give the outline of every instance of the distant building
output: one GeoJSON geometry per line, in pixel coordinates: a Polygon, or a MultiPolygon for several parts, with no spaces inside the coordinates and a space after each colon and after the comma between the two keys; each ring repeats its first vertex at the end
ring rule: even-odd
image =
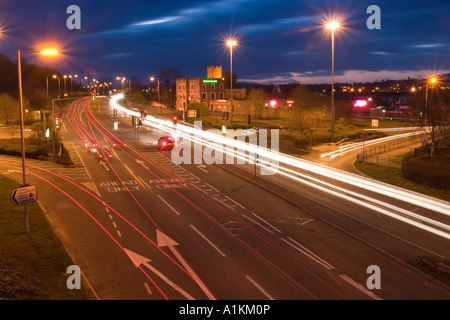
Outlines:
{"type": "MultiPolygon", "coordinates": [[[[230,96],[231,90],[227,88],[222,72],[222,66],[209,66],[207,69],[207,78],[188,78],[176,79],[176,108],[179,110],[186,110],[191,103],[203,103],[212,111],[231,111],[230,96]]],[[[246,99],[246,89],[240,89],[232,88],[233,100],[243,100],[246,99]]],[[[233,101],[234,104],[238,102],[233,101]]]]}

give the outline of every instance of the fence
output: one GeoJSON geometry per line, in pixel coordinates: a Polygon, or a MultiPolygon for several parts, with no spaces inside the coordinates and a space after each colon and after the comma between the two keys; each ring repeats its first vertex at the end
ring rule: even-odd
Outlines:
{"type": "Polygon", "coordinates": [[[398,139],[394,141],[380,145],[375,146],[363,147],[363,151],[359,152],[357,155],[357,160],[361,162],[366,162],[382,166],[399,167],[401,162],[398,158],[386,156],[379,156],[379,154],[385,153],[391,151],[404,147],[419,143],[424,143],[425,135],[416,135],[408,137],[407,139],[398,139]]]}

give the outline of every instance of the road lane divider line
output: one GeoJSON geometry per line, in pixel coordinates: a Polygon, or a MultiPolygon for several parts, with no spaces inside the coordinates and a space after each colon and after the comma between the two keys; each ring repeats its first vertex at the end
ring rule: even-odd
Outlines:
{"type": "Polygon", "coordinates": [[[383,300],[383,299],[371,291],[367,289],[355,281],[344,274],[340,274],[339,277],[344,280],[348,283],[354,287],[367,295],[375,300],[383,300]]]}
{"type": "Polygon", "coordinates": [[[149,295],[152,295],[152,292],[148,284],[146,283],[144,283],[144,286],[149,295]]]}
{"type": "Polygon", "coordinates": [[[262,293],[270,300],[274,300],[274,298],[269,294],[254,280],[250,277],[251,276],[246,275],[247,280],[248,280],[262,293]]]}
{"type": "Polygon", "coordinates": [[[181,214],[175,209],[165,200],[159,195],[156,196],[169,208],[175,213],[180,216],[181,214]]]}
{"type": "Polygon", "coordinates": [[[282,231],[275,227],[271,224],[261,217],[259,216],[255,213],[251,211],[249,212],[253,213],[251,214],[266,224],[279,233],[282,233],[282,231]]]}
{"type": "Polygon", "coordinates": [[[330,271],[336,269],[336,268],[315,254],[301,245],[290,237],[285,238],[287,239],[282,238],[281,240],[288,244],[292,247],[298,251],[302,253],[311,259],[324,267],[330,271]]]}
{"type": "Polygon", "coordinates": [[[264,226],[262,225],[258,222],[251,218],[246,216],[246,215],[243,214],[242,216],[247,219],[251,221],[253,223],[257,225],[261,228],[265,230],[271,234],[274,234],[274,232],[273,232],[264,226]]]}
{"type": "Polygon", "coordinates": [[[226,257],[226,254],[224,253],[215,245],[204,235],[197,229],[192,225],[189,226],[199,235],[211,246],[221,255],[224,257],[226,257]]]}
{"type": "Polygon", "coordinates": [[[147,184],[144,179],[143,179],[138,176],[137,175],[138,181],[139,182],[141,182],[144,188],[147,188],[149,190],[153,188],[149,187],[151,186],[147,184]]]}

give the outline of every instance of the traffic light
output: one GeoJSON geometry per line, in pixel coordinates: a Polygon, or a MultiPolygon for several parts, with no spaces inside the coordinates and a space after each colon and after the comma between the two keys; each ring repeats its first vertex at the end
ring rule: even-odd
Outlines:
{"type": "Polygon", "coordinates": [[[144,118],[148,117],[147,116],[147,110],[144,110],[144,118]]]}
{"type": "Polygon", "coordinates": [[[95,100],[95,92],[92,92],[92,100],[95,100]]]}
{"type": "Polygon", "coordinates": [[[138,127],[142,127],[142,117],[138,117],[138,127]]]}
{"type": "Polygon", "coordinates": [[[116,117],[117,117],[118,114],[117,109],[113,109],[113,116],[116,117]]]}
{"type": "Polygon", "coordinates": [[[139,126],[139,121],[138,117],[132,116],[133,123],[134,127],[138,128],[137,127],[139,126]]]}
{"type": "Polygon", "coordinates": [[[60,118],[56,116],[55,119],[55,126],[58,130],[60,124],[59,119],[60,118]]]}
{"type": "Polygon", "coordinates": [[[173,121],[173,125],[176,126],[177,124],[177,116],[173,116],[172,121],[173,121]]]}

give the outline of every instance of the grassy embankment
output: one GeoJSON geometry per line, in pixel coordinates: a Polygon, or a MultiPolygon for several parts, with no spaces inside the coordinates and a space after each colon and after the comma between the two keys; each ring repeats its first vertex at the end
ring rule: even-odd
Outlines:
{"type": "Polygon", "coordinates": [[[74,264],[59,239],[54,232],[48,220],[37,203],[28,203],[29,223],[29,233],[25,233],[24,205],[16,206],[9,199],[13,189],[21,187],[19,183],[6,177],[0,175],[0,205],[2,209],[0,213],[0,299],[27,300],[83,300],[88,298],[88,293],[82,285],[81,290],[69,290],[65,284],[70,274],[66,274],[67,267],[74,264]]]}

